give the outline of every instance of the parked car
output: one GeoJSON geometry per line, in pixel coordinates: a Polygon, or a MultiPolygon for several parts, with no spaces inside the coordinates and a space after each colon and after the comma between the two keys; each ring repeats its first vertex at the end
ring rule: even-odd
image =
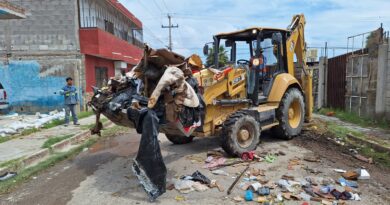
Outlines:
{"type": "Polygon", "coordinates": [[[11,108],[8,101],[7,96],[8,98],[7,93],[2,84],[0,82],[0,114],[7,114],[9,112],[11,108]]]}

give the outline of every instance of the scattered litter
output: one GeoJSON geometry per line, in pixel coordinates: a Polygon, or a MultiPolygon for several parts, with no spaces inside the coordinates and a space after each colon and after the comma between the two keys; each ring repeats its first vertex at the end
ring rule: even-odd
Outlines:
{"type": "Polygon", "coordinates": [[[226,158],[222,157],[217,158],[212,156],[210,156],[206,159],[206,163],[203,168],[209,169],[212,168],[220,166],[225,164],[226,160],[226,158]]]}
{"type": "Polygon", "coordinates": [[[322,199],[321,204],[326,205],[333,205],[333,202],[327,201],[328,200],[323,200],[322,199]]]}
{"type": "Polygon", "coordinates": [[[231,185],[228,189],[227,192],[228,195],[230,195],[232,190],[239,180],[243,175],[249,168],[249,164],[240,174],[231,185]]]}
{"type": "Polygon", "coordinates": [[[193,163],[200,163],[204,161],[204,159],[203,158],[199,156],[189,155],[190,156],[185,157],[193,163]]]}
{"type": "Polygon", "coordinates": [[[288,175],[282,175],[282,177],[280,178],[287,180],[293,180],[296,178],[294,176],[288,175]]]}
{"type": "Polygon", "coordinates": [[[195,190],[199,192],[203,192],[209,189],[209,187],[205,185],[200,183],[201,182],[194,182],[192,186],[195,190]]]}
{"type": "Polygon", "coordinates": [[[320,162],[320,158],[317,156],[305,156],[304,159],[305,161],[312,162],[320,162]]]}
{"type": "Polygon", "coordinates": [[[251,190],[247,190],[245,193],[245,201],[253,201],[253,192],[251,190]]]}
{"type": "Polygon", "coordinates": [[[174,185],[175,189],[179,191],[181,193],[188,193],[192,191],[194,191],[193,185],[194,183],[194,181],[188,180],[175,180],[174,185]]]}
{"type": "Polygon", "coordinates": [[[262,203],[263,203],[267,202],[267,198],[263,196],[260,196],[257,198],[257,202],[262,203]]]}
{"type": "Polygon", "coordinates": [[[191,175],[192,179],[190,180],[194,181],[199,182],[203,184],[207,184],[207,185],[211,183],[209,182],[211,182],[209,178],[208,178],[198,171],[196,171],[191,175]]]}
{"type": "Polygon", "coordinates": [[[283,189],[289,192],[292,192],[293,190],[290,183],[289,184],[288,180],[282,179],[280,179],[277,183],[278,186],[283,189]]]}
{"type": "Polygon", "coordinates": [[[261,196],[266,196],[270,195],[270,191],[269,187],[260,187],[257,191],[257,193],[261,196]]]}
{"type": "Polygon", "coordinates": [[[293,167],[300,164],[300,159],[295,157],[295,158],[289,160],[288,167],[289,170],[293,170],[295,168],[293,167]]]}
{"type": "Polygon", "coordinates": [[[278,155],[285,156],[286,154],[286,153],[282,151],[278,151],[278,155]]]}
{"type": "Polygon", "coordinates": [[[211,180],[211,182],[209,186],[211,188],[217,187],[220,192],[224,192],[224,188],[215,180],[211,180]]]}
{"type": "Polygon", "coordinates": [[[4,173],[4,174],[0,176],[0,181],[4,181],[14,177],[18,174],[15,172],[8,172],[4,173]]]}
{"type": "Polygon", "coordinates": [[[340,169],[334,169],[335,172],[339,173],[343,173],[348,172],[346,170],[340,169]]]}
{"type": "Polygon", "coordinates": [[[358,188],[358,184],[356,182],[347,180],[342,177],[341,176],[338,180],[338,183],[343,186],[346,186],[354,188],[358,188]]]}
{"type": "Polygon", "coordinates": [[[252,168],[250,170],[250,175],[255,176],[265,176],[265,172],[264,174],[265,171],[260,169],[252,168]]]}
{"type": "Polygon", "coordinates": [[[269,163],[273,163],[276,159],[277,158],[276,155],[272,154],[267,154],[265,157],[265,161],[269,163]]]}
{"type": "Polygon", "coordinates": [[[355,157],[355,158],[361,161],[371,164],[373,163],[373,159],[371,158],[367,158],[359,154],[352,155],[355,157]]]}
{"type": "Polygon", "coordinates": [[[240,196],[236,196],[232,199],[236,202],[241,202],[245,200],[240,196]]]}
{"type": "Polygon", "coordinates": [[[242,153],[241,158],[242,160],[247,161],[251,161],[255,159],[255,152],[253,151],[249,151],[251,152],[246,152],[242,153]]]}
{"type": "Polygon", "coordinates": [[[351,200],[360,201],[361,200],[360,196],[356,193],[352,193],[351,196],[351,200]]]}
{"type": "Polygon", "coordinates": [[[304,192],[301,192],[299,195],[300,199],[301,198],[305,201],[310,201],[311,200],[311,196],[308,194],[304,192]]]}
{"type": "Polygon", "coordinates": [[[261,183],[257,182],[256,182],[252,184],[251,183],[249,187],[253,192],[257,192],[259,189],[260,188],[262,187],[261,183]]]}
{"type": "Polygon", "coordinates": [[[276,199],[276,200],[280,202],[283,201],[282,193],[278,193],[276,199]]]}
{"type": "Polygon", "coordinates": [[[229,174],[223,170],[213,170],[212,173],[216,175],[230,176],[229,175],[229,174]]]}
{"type": "Polygon", "coordinates": [[[370,175],[366,169],[360,169],[360,173],[358,179],[361,180],[366,180],[370,179],[370,175]]]}
{"type": "Polygon", "coordinates": [[[187,199],[183,196],[179,195],[180,196],[176,196],[175,199],[175,200],[181,202],[179,201],[184,201],[187,199]]]}
{"type": "Polygon", "coordinates": [[[352,171],[350,170],[342,174],[343,177],[348,180],[357,180],[358,176],[359,178],[359,173],[355,172],[357,171],[352,171]]]}

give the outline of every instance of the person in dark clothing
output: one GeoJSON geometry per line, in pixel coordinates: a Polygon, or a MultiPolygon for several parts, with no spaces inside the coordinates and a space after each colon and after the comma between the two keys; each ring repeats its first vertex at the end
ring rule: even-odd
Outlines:
{"type": "Polygon", "coordinates": [[[78,118],[76,112],[76,106],[78,103],[78,97],[77,90],[75,86],[73,86],[73,79],[70,77],[69,76],[66,80],[67,85],[62,88],[61,93],[63,96],[64,94],[65,108],[65,125],[63,126],[68,126],[69,124],[69,122],[70,112],[72,115],[74,125],[80,125],[78,122],[78,118]]]}

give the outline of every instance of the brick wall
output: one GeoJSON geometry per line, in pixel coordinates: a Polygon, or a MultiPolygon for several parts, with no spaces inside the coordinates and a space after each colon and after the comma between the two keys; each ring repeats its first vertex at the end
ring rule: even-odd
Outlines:
{"type": "Polygon", "coordinates": [[[9,32],[12,45],[12,51],[17,52],[27,51],[30,53],[34,51],[72,51],[77,50],[79,46],[77,34],[78,29],[77,0],[41,0],[37,1],[33,1],[22,1],[21,4],[26,11],[26,19],[18,20],[8,20],[0,23],[0,50],[5,50],[10,41],[7,42],[6,32],[9,32]]]}
{"type": "Polygon", "coordinates": [[[16,112],[46,112],[55,109],[62,109],[63,105],[63,98],[54,92],[60,89],[65,83],[65,77],[72,77],[81,94],[85,87],[84,67],[81,55],[79,49],[78,23],[77,0],[31,0],[18,2],[25,10],[26,18],[19,20],[8,20],[0,22],[0,81],[8,89],[10,102],[16,112]],[[11,57],[8,65],[2,64],[5,60],[4,55],[5,51],[11,53],[11,57]]]}

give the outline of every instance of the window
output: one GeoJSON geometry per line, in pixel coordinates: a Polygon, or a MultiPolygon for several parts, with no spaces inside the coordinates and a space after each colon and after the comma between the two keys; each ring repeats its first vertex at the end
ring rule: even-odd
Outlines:
{"type": "Polygon", "coordinates": [[[96,87],[100,88],[104,86],[106,86],[106,85],[108,81],[108,75],[107,68],[105,67],[95,67],[95,77],[96,87]]]}
{"type": "Polygon", "coordinates": [[[107,20],[103,21],[105,22],[105,31],[110,32],[108,33],[114,34],[114,24],[111,22],[107,20]]]}

